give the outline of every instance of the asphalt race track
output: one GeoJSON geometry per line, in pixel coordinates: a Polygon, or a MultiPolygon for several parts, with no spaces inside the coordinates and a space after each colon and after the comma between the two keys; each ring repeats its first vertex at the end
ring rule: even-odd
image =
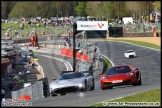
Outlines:
{"type": "MultiPolygon", "coordinates": [[[[46,53],[40,53],[40,51],[37,55],[37,56],[39,59],[38,58],[38,63],[42,66],[44,74],[44,76],[48,78],[48,80],[49,84],[52,80],[52,78],[56,78],[57,79],[60,75],[62,71],[66,71],[67,70],[65,64],[58,60],[53,59],[41,56],[42,55],[47,55],[49,56],[58,58],[63,59],[67,61],[69,61],[69,62],[73,67],[72,63],[73,65],[73,60],[72,58],[59,55],[50,54],[46,53]]],[[[77,66],[80,62],[81,61],[77,60],[76,64],[77,66]]],[[[76,68],[77,70],[77,67],[76,68]]]]}
{"type": "MultiPolygon", "coordinates": [[[[96,86],[94,91],[81,92],[77,93],[73,93],[62,96],[51,97],[39,99],[31,100],[33,106],[87,106],[95,103],[102,102],[106,100],[117,98],[134,94],[158,88],[160,88],[161,82],[161,55],[160,56],[161,51],[157,50],[150,49],[126,43],[107,41],[96,41],[98,42],[94,44],[100,49],[101,53],[102,54],[108,57],[114,64],[114,65],[121,64],[129,64],[139,68],[142,74],[142,85],[140,86],[123,86],[115,87],[112,89],[102,90],[101,91],[99,82],[96,82],[96,86]],[[124,57],[124,52],[129,49],[131,49],[136,51],[137,56],[136,58],[126,59],[124,57]]],[[[51,78],[52,74],[54,75],[58,75],[58,73],[53,73],[55,72],[53,68],[49,68],[48,61],[45,61],[45,58],[39,58],[38,63],[42,66],[44,71],[46,72],[45,75],[49,78],[51,78]],[[52,70],[54,72],[51,74],[52,70]]],[[[64,70],[64,66],[59,66],[62,64],[57,62],[57,67],[61,69],[62,67],[64,70]]],[[[66,58],[71,64],[70,59],[72,58],[68,59],[66,58]]]]}

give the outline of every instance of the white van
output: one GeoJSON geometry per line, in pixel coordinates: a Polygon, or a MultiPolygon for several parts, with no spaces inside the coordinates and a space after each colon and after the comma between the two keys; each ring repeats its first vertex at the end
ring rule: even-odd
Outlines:
{"type": "Polygon", "coordinates": [[[123,23],[126,24],[128,23],[133,24],[133,18],[131,17],[123,17],[123,23]]]}

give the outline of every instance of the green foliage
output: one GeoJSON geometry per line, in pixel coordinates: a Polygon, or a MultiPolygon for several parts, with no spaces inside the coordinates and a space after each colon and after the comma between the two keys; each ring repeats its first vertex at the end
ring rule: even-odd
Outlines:
{"type": "Polygon", "coordinates": [[[111,1],[104,1],[101,6],[101,16],[105,16],[107,18],[105,19],[113,18],[114,14],[113,9],[114,11],[114,8],[111,1]]]}
{"type": "Polygon", "coordinates": [[[116,1],[112,3],[113,7],[115,7],[114,10],[114,18],[118,18],[119,16],[119,19],[125,17],[131,16],[130,11],[127,7],[126,9],[125,2],[124,1],[120,2],[118,1],[116,1]]]}
{"type": "Polygon", "coordinates": [[[161,10],[161,1],[155,1],[153,5],[156,10],[161,10]]]}
{"type": "MultiPolygon", "coordinates": [[[[155,106],[157,107],[161,106],[161,98],[160,100],[161,90],[159,89],[154,89],[156,90],[145,91],[147,92],[140,93],[133,95],[124,97],[119,99],[111,100],[110,101],[108,100],[107,102],[119,102],[117,103],[122,102],[147,102],[145,103],[150,102],[156,102],[155,106]]],[[[99,104],[94,104],[90,106],[101,107],[102,105],[102,107],[104,106],[103,103],[97,103],[99,104]]],[[[136,105],[123,105],[119,107],[124,107],[128,106],[126,107],[132,107],[136,105]]],[[[106,107],[118,107],[117,105],[115,106],[116,105],[112,106],[107,106],[109,105],[105,106],[106,107]]],[[[145,107],[149,107],[151,106],[143,105],[142,107],[147,106],[145,107]]]]}
{"type": "MultiPolygon", "coordinates": [[[[134,1],[81,1],[34,1],[4,1],[2,2],[1,3],[1,8],[2,17],[0,18],[21,18],[23,17],[28,18],[40,16],[40,17],[45,18],[56,17],[58,14],[58,17],[65,16],[63,17],[73,16],[77,16],[75,15],[82,16],[92,16],[102,19],[100,18],[104,17],[104,20],[110,19],[114,19],[118,18],[120,19],[124,17],[133,16],[131,15],[135,14],[136,20],[138,15],[141,19],[141,15],[142,16],[146,17],[149,9],[148,4],[152,3],[149,1],[138,1],[140,2],[134,1]]],[[[155,1],[154,5],[153,4],[150,8],[150,10],[153,10],[154,7],[159,10],[160,8],[161,10],[161,2],[159,1],[155,1]]]]}
{"type": "Polygon", "coordinates": [[[101,12],[100,8],[101,4],[99,1],[88,1],[86,4],[86,14],[89,16],[93,16],[98,18],[100,15],[100,10],[101,12]]]}
{"type": "Polygon", "coordinates": [[[78,4],[75,8],[76,14],[79,16],[85,16],[85,14],[86,2],[78,2],[78,4]]]}
{"type": "Polygon", "coordinates": [[[103,71],[104,74],[108,69],[109,68],[112,66],[111,62],[105,57],[103,57],[104,66],[103,71]]]}

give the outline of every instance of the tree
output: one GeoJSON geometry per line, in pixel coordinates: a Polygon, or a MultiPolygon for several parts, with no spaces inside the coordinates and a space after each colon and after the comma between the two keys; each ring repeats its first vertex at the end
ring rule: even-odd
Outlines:
{"type": "Polygon", "coordinates": [[[60,4],[58,1],[55,3],[57,13],[56,16],[58,17],[59,16],[60,4]]]}
{"type": "Polygon", "coordinates": [[[154,9],[157,10],[161,10],[161,1],[156,1],[152,4],[154,5],[154,9]]]}
{"type": "Polygon", "coordinates": [[[75,8],[76,14],[79,16],[85,16],[86,12],[85,8],[86,10],[86,2],[78,2],[78,4],[75,8]]]}
{"type": "Polygon", "coordinates": [[[22,6],[21,2],[17,2],[14,7],[11,11],[9,15],[9,18],[13,18],[12,17],[16,18],[20,18],[21,14],[22,6]]]}
{"type": "Polygon", "coordinates": [[[120,19],[127,16],[131,16],[129,9],[127,9],[127,7],[125,5],[125,1],[116,1],[112,3],[112,4],[114,8],[114,17],[118,19],[119,22],[119,18],[120,19]]]}
{"type": "Polygon", "coordinates": [[[101,9],[100,11],[101,7],[101,1],[93,1],[95,2],[88,1],[86,5],[86,14],[90,16],[99,17],[100,17],[100,13],[101,9]]]}
{"type": "Polygon", "coordinates": [[[4,19],[8,18],[8,16],[11,10],[12,10],[14,6],[17,2],[18,1],[1,1],[1,18],[5,18],[4,19]]]}
{"type": "Polygon", "coordinates": [[[127,9],[129,9],[132,14],[134,20],[138,19],[137,18],[137,14],[139,14],[136,12],[139,12],[139,2],[137,1],[129,1],[125,2],[125,4],[126,5],[127,9]]]}
{"type": "Polygon", "coordinates": [[[114,11],[112,3],[109,1],[104,1],[103,3],[102,1],[101,10],[101,16],[104,17],[102,16],[106,17],[107,21],[108,19],[113,17],[113,9],[114,11]]]}

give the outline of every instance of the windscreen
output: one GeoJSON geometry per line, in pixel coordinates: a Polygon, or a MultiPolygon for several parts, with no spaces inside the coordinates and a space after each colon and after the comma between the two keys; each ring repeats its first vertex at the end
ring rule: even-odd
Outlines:
{"type": "Polygon", "coordinates": [[[118,66],[120,67],[115,67],[108,69],[108,72],[107,70],[106,75],[110,75],[119,74],[126,73],[131,71],[131,68],[128,66],[118,66]]]}
{"type": "Polygon", "coordinates": [[[125,52],[127,53],[133,53],[135,51],[131,50],[129,51],[125,52]]]}
{"type": "Polygon", "coordinates": [[[78,78],[84,77],[86,76],[82,73],[80,72],[77,72],[73,73],[67,73],[60,76],[59,80],[64,80],[78,78]]]}

